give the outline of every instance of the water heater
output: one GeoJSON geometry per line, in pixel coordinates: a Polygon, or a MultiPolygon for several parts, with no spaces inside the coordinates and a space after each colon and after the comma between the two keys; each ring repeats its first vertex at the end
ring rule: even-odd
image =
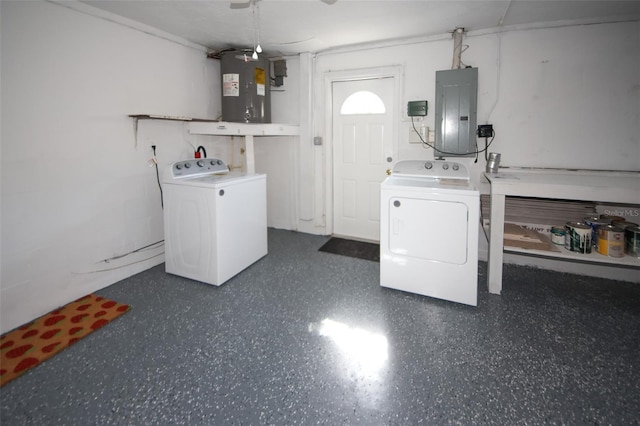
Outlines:
{"type": "Polygon", "coordinates": [[[251,55],[252,51],[228,51],[221,54],[222,106],[222,121],[248,123],[271,123],[270,98],[270,87],[269,64],[268,60],[262,56],[254,60],[251,55]]]}
{"type": "Polygon", "coordinates": [[[434,156],[439,157],[450,156],[471,157],[475,156],[477,151],[475,133],[477,118],[477,102],[478,68],[464,68],[436,72],[435,143],[435,149],[434,156]]]}

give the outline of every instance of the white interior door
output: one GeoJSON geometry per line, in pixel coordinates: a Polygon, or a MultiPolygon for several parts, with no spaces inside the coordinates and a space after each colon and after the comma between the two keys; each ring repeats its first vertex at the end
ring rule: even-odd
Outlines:
{"type": "Polygon", "coordinates": [[[385,179],[387,170],[393,161],[393,119],[395,115],[393,99],[394,77],[361,80],[333,82],[332,89],[333,151],[332,155],[333,171],[333,234],[343,236],[375,241],[380,241],[380,184],[385,179]]]}

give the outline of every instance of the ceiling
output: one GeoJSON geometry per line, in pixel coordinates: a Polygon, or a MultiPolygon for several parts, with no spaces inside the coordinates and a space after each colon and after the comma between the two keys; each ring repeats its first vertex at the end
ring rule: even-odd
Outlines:
{"type": "Polygon", "coordinates": [[[254,46],[254,33],[268,56],[291,55],[303,52],[318,52],[350,46],[415,38],[447,35],[460,26],[467,31],[489,30],[500,26],[507,27],[561,22],[586,23],[640,20],[640,0],[393,0],[379,1],[357,0],[327,0],[258,0],[255,7],[232,7],[231,0],[83,0],[82,3],[155,28],[216,51],[228,48],[249,48],[254,46]],[[254,12],[257,23],[254,28],[254,12]]]}

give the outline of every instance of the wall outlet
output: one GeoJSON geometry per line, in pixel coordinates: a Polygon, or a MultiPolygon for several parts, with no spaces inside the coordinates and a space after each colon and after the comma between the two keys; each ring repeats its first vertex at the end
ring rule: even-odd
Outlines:
{"type": "Polygon", "coordinates": [[[415,131],[413,124],[409,128],[409,143],[413,144],[417,144],[427,142],[429,133],[429,128],[423,124],[415,124],[415,131]]]}
{"type": "Polygon", "coordinates": [[[429,130],[428,133],[428,143],[433,145],[434,143],[435,145],[435,129],[433,130],[429,130]]]}

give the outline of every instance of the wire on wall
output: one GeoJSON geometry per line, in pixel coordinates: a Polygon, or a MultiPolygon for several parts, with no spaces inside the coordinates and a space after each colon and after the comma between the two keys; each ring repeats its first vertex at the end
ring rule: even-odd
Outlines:
{"type": "Polygon", "coordinates": [[[500,85],[501,63],[501,51],[503,24],[505,18],[511,6],[512,0],[509,0],[500,19],[498,23],[497,41],[496,70],[496,93],[494,102],[487,116],[487,123],[489,123],[492,114],[499,100],[500,96],[500,85]]]}
{"type": "Polygon", "coordinates": [[[131,262],[127,264],[115,266],[113,267],[100,269],[87,272],[84,272],[84,274],[91,274],[96,273],[107,272],[127,267],[133,265],[141,263],[163,255],[164,253],[165,252],[160,252],[162,253],[159,253],[143,259],[131,262]]]}
{"type": "Polygon", "coordinates": [[[487,157],[486,153],[495,138],[495,131],[492,131],[492,136],[490,141],[488,141],[488,138],[485,138],[485,148],[481,150],[478,150],[476,142],[476,150],[471,152],[461,153],[455,153],[443,151],[438,149],[433,145],[424,140],[422,136],[415,126],[415,122],[412,116],[411,120],[413,129],[416,133],[420,139],[422,144],[423,148],[428,149],[428,147],[434,149],[434,157],[436,152],[440,154],[457,156],[473,154],[477,156],[480,152],[481,153],[485,152],[485,158],[487,157]]]}
{"type": "Polygon", "coordinates": [[[101,260],[100,263],[110,263],[111,261],[118,260],[127,256],[140,252],[154,249],[163,245],[165,240],[161,240],[156,242],[155,242],[142,247],[120,255],[113,256],[113,257],[101,260]]]}
{"type": "Polygon", "coordinates": [[[159,187],[161,205],[162,209],[164,208],[162,187],[160,182],[159,173],[158,162],[156,156],[156,145],[152,145],[153,155],[152,160],[155,166],[155,169],[158,187],[159,187]]]}
{"type": "Polygon", "coordinates": [[[98,261],[94,264],[107,265],[98,269],[93,269],[86,271],[75,271],[74,274],[82,275],[83,274],[90,274],[106,272],[120,269],[151,260],[157,257],[164,255],[164,250],[158,253],[152,254],[141,259],[134,260],[124,264],[115,261],[120,260],[132,255],[144,252],[160,249],[164,246],[164,240],[161,240],[145,246],[128,252],[98,261]]]}

